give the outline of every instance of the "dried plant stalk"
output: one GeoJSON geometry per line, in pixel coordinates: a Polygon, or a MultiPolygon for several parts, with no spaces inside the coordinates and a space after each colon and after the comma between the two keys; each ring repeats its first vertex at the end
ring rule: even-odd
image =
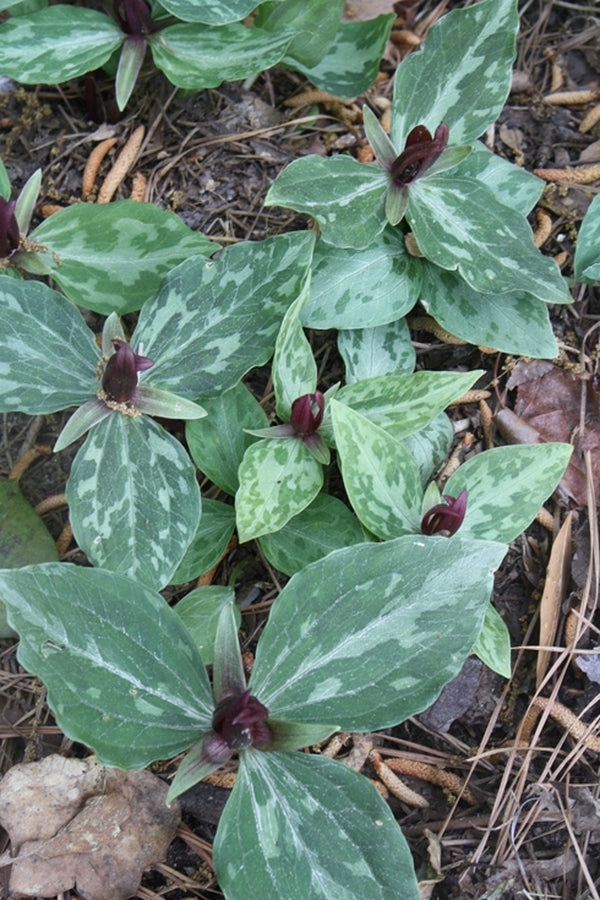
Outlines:
{"type": "Polygon", "coordinates": [[[429,806],[428,800],[406,786],[383,761],[378,751],[373,750],[368,756],[378,776],[391,794],[409,805],[424,808],[429,806]]]}
{"type": "Polygon", "coordinates": [[[55,542],[59,559],[62,559],[69,547],[73,538],[73,533],[69,521],[63,528],[59,536],[55,542]]]}
{"type": "MultiPolygon", "coordinates": [[[[585,749],[600,753],[600,737],[590,734],[588,726],[566,707],[557,701],[553,701],[549,698],[541,697],[534,697],[532,701],[532,707],[538,710],[548,710],[550,716],[559,724],[585,749]]],[[[531,707],[523,721],[523,726],[521,730],[521,737],[524,737],[525,726],[528,716],[532,709],[531,707]]]]}
{"type": "Polygon", "coordinates": [[[295,108],[307,105],[311,105],[319,103],[334,102],[341,102],[332,95],[320,89],[309,89],[285,100],[284,105],[288,107],[295,108]]]}
{"type": "Polygon", "coordinates": [[[40,213],[43,218],[47,218],[56,213],[66,208],[59,204],[44,203],[40,207],[40,213]]]}
{"type": "Polygon", "coordinates": [[[147,184],[147,178],[142,172],[135,172],[132,178],[132,188],[130,196],[130,199],[139,202],[144,202],[147,184]]]}
{"type": "Polygon", "coordinates": [[[588,111],[581,122],[578,129],[580,133],[585,133],[591,130],[600,120],[600,104],[597,104],[588,111]]]}
{"type": "Polygon", "coordinates": [[[395,773],[410,775],[441,787],[455,795],[460,797],[470,804],[476,805],[477,801],[473,793],[459,776],[444,769],[414,760],[396,757],[386,759],[387,766],[395,773]]]}
{"type": "MultiPolygon", "coordinates": [[[[444,329],[439,325],[433,317],[429,316],[418,316],[409,320],[409,325],[415,330],[423,330],[432,334],[437,338],[445,343],[453,345],[466,345],[467,342],[462,339],[457,337],[444,329]]],[[[405,240],[411,236],[407,234],[405,240]]]]}
{"type": "Polygon", "coordinates": [[[538,208],[536,211],[536,218],[537,226],[533,236],[534,244],[536,248],[540,248],[547,241],[551,234],[552,228],[552,220],[550,214],[544,209],[538,208]]]}
{"type": "Polygon", "coordinates": [[[93,189],[100,165],[107,154],[117,142],[116,138],[108,138],[97,145],[92,151],[89,156],[85,166],[82,178],[82,199],[87,200],[93,189]]]}
{"type": "Polygon", "coordinates": [[[143,140],[145,132],[144,126],[138,126],[133,132],[115,161],[113,166],[107,175],[100,189],[97,200],[98,205],[110,202],[119,186],[126,176],[129,170],[135,161],[143,140]]]}
{"type": "Polygon", "coordinates": [[[41,456],[45,456],[50,455],[52,451],[49,446],[41,445],[43,446],[36,446],[24,452],[11,469],[8,475],[8,480],[14,480],[19,479],[34,461],[41,456]]]}
{"type": "Polygon", "coordinates": [[[63,493],[48,497],[43,500],[34,507],[36,513],[40,516],[52,510],[61,508],[67,505],[66,495],[63,493]]]}
{"type": "Polygon", "coordinates": [[[535,175],[549,182],[562,182],[570,184],[589,184],[600,179],[600,164],[585,166],[575,169],[569,168],[559,169],[541,168],[533,170],[535,175]]]}
{"type": "Polygon", "coordinates": [[[596,90],[584,89],[586,90],[554,92],[543,97],[544,101],[551,105],[582,105],[597,100],[600,95],[600,91],[596,90]]]}

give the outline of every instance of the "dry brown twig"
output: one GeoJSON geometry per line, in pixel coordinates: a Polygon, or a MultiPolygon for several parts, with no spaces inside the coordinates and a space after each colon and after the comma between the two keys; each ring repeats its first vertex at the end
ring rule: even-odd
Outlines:
{"type": "Polygon", "coordinates": [[[134,162],[140,149],[145,133],[145,128],[141,125],[133,131],[125,145],[117,157],[111,169],[107,175],[100,189],[97,199],[97,204],[104,204],[110,202],[119,186],[126,176],[134,162]]]}
{"type": "Polygon", "coordinates": [[[85,165],[82,180],[82,199],[87,200],[93,190],[96,178],[101,164],[108,153],[117,142],[116,138],[109,138],[100,142],[91,152],[85,165]]]}
{"type": "Polygon", "coordinates": [[[386,758],[386,764],[393,772],[412,776],[436,785],[464,800],[471,805],[476,805],[477,801],[473,793],[459,776],[444,769],[415,760],[398,757],[386,758]]]}
{"type": "Polygon", "coordinates": [[[569,184],[588,184],[592,183],[600,178],[600,164],[592,164],[594,165],[582,166],[576,169],[570,168],[559,169],[551,168],[539,168],[533,170],[534,174],[543,179],[549,182],[561,182],[569,184]]]}
{"type": "Polygon", "coordinates": [[[422,808],[427,808],[429,804],[427,800],[419,794],[407,787],[394,773],[382,759],[380,753],[373,749],[369,755],[369,758],[378,776],[391,794],[410,806],[414,806],[422,808]]]}

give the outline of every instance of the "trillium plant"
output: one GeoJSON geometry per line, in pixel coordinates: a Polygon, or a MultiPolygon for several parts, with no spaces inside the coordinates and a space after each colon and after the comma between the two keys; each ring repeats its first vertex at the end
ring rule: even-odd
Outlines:
{"type": "Polygon", "coordinates": [[[116,101],[122,111],[129,100],[149,48],[154,65],[177,87],[194,90],[216,87],[224,81],[252,78],[280,62],[309,76],[316,85],[342,96],[352,97],[367,89],[374,79],[395,16],[387,14],[365,22],[342,23],[343,0],[269,0],[258,7],[252,27],[243,22],[257,6],[255,0],[217,0],[207,3],[184,0],[169,0],[160,4],[146,0],[112,0],[109,15],[92,8],[62,4],[50,5],[44,0],[36,0],[33,13],[30,3],[10,0],[2,4],[13,16],[0,26],[0,71],[24,84],[61,83],[103,67],[116,72],[116,101]]]}
{"type": "MultiPolygon", "coordinates": [[[[557,352],[546,305],[570,302],[569,292],[556,264],[535,248],[527,215],[540,197],[543,181],[490,152],[480,139],[501,110],[510,88],[518,24],[517,0],[483,0],[467,8],[451,11],[429,30],[423,45],[398,66],[395,76],[389,136],[367,104],[363,108],[365,131],[377,161],[364,165],[345,153],[324,158],[310,154],[294,161],[280,174],[269,191],[267,203],[290,207],[315,218],[321,235],[314,257],[311,296],[301,313],[304,326],[320,329],[380,329],[377,341],[397,339],[400,322],[418,302],[446,330],[464,341],[512,353],[553,357],[557,352]]],[[[370,341],[370,332],[359,339],[370,341]]]]}

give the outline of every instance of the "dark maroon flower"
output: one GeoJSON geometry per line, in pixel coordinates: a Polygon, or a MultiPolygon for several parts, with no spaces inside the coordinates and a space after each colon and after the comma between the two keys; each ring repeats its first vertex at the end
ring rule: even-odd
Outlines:
{"type": "Polygon", "coordinates": [[[231,750],[239,750],[254,745],[265,745],[271,740],[271,733],[266,721],[270,711],[252,695],[248,689],[240,695],[232,695],[225,698],[218,704],[213,714],[212,725],[214,733],[231,750]]]}
{"type": "Polygon", "coordinates": [[[314,393],[304,395],[298,398],[292,403],[290,419],[290,423],[293,427],[296,434],[303,437],[312,435],[316,432],[322,421],[324,413],[325,401],[322,392],[317,391],[314,393]]]}
{"type": "Polygon", "coordinates": [[[116,338],[112,341],[115,351],[108,360],[102,380],[102,388],[108,400],[118,403],[127,403],[133,399],[139,382],[139,372],[146,370],[153,366],[153,361],[143,356],[134,353],[130,345],[126,341],[116,338]]]}
{"type": "Polygon", "coordinates": [[[419,125],[412,129],[407,138],[404,151],[390,164],[389,169],[393,184],[398,188],[405,187],[424,173],[439,157],[447,147],[449,131],[448,126],[442,122],[437,128],[433,137],[425,126],[419,125]]]}
{"type": "Polygon", "coordinates": [[[115,16],[124,32],[129,35],[137,37],[144,37],[152,32],[156,27],[152,20],[150,8],[146,0],[114,0],[113,7],[115,16]]]}
{"type": "Polygon", "coordinates": [[[467,502],[467,490],[463,489],[457,497],[443,494],[443,499],[447,502],[432,507],[423,517],[421,523],[421,533],[427,535],[442,534],[446,536],[454,535],[460,527],[465,517],[467,502]]]}
{"type": "Polygon", "coordinates": [[[17,250],[20,240],[20,232],[18,223],[15,216],[16,201],[8,201],[0,196],[0,259],[4,259],[9,257],[17,250]]]}

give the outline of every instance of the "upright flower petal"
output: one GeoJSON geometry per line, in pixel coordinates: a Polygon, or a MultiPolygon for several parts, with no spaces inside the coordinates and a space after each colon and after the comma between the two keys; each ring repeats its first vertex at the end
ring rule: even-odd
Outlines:
{"type": "Polygon", "coordinates": [[[214,734],[231,750],[239,750],[254,745],[264,745],[271,739],[270,729],[266,723],[269,713],[268,709],[246,690],[240,695],[234,695],[226,697],[218,704],[215,710],[212,722],[214,734]]]}
{"type": "Polygon", "coordinates": [[[129,344],[119,338],[114,338],[112,342],[115,350],[107,362],[102,381],[102,388],[106,395],[107,399],[116,403],[126,403],[132,400],[136,391],[139,380],[138,372],[148,369],[154,365],[153,361],[134,352],[129,344]]]}
{"type": "Polygon", "coordinates": [[[20,240],[20,235],[19,226],[15,215],[16,201],[8,201],[0,196],[0,259],[5,259],[11,256],[18,248],[20,240]]]}
{"type": "Polygon", "coordinates": [[[421,532],[426,535],[442,534],[450,536],[456,533],[464,520],[467,504],[467,490],[463,489],[456,498],[450,495],[442,495],[446,503],[433,506],[423,517],[421,524],[421,532]]]}
{"type": "Polygon", "coordinates": [[[398,188],[403,188],[419,177],[434,163],[447,147],[449,130],[445,123],[441,123],[437,128],[433,137],[426,127],[422,125],[416,126],[408,135],[404,151],[396,158],[389,168],[393,184],[398,188]]]}
{"type": "Polygon", "coordinates": [[[124,32],[129,35],[136,36],[145,36],[151,33],[155,27],[151,17],[151,10],[146,0],[114,0],[113,7],[115,16],[124,32]]]}

